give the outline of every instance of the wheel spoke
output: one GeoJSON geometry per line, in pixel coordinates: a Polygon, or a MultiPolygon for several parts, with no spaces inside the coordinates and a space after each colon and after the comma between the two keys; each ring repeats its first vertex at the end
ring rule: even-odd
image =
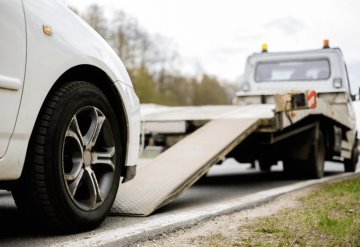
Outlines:
{"type": "Polygon", "coordinates": [[[71,121],[69,128],[67,131],[66,136],[71,137],[77,140],[81,147],[85,146],[84,145],[84,142],[83,137],[78,124],[77,118],[78,117],[74,116],[71,121]]]}
{"type": "Polygon", "coordinates": [[[89,168],[89,167],[85,169],[86,179],[86,181],[88,188],[90,196],[89,200],[90,204],[90,207],[93,208],[95,207],[97,203],[102,202],[103,200],[99,186],[96,176],[94,172],[91,168],[89,168]]]}
{"type": "Polygon", "coordinates": [[[74,167],[73,168],[70,173],[65,173],[65,175],[64,175],[66,180],[69,181],[73,181],[78,178],[78,177],[82,170],[82,162],[81,158],[78,162],[78,164],[74,167]]]}
{"type": "Polygon", "coordinates": [[[102,128],[103,124],[106,119],[104,115],[102,113],[95,109],[93,109],[93,111],[91,115],[92,121],[90,126],[85,136],[84,136],[86,147],[89,150],[91,150],[94,146],[96,143],[102,128]]]}
{"type": "Polygon", "coordinates": [[[111,147],[113,148],[108,148],[106,152],[94,152],[92,153],[93,157],[92,164],[97,165],[103,164],[109,166],[113,170],[111,171],[115,171],[115,166],[113,160],[112,160],[114,156],[115,152],[115,147],[111,147]]]}
{"type": "Polygon", "coordinates": [[[84,169],[80,169],[80,170],[77,175],[75,179],[74,182],[71,176],[71,179],[68,179],[67,178],[67,175],[65,175],[65,179],[66,179],[69,181],[73,181],[69,184],[68,185],[69,191],[70,189],[70,195],[71,193],[72,197],[74,197],[79,186],[80,182],[83,177],[84,173],[84,169]]]}

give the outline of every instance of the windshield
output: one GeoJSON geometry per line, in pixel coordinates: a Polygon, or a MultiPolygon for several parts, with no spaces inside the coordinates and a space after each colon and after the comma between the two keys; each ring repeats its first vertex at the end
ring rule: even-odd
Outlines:
{"type": "Polygon", "coordinates": [[[255,81],[258,82],[299,81],[320,80],[324,80],[330,78],[330,65],[328,59],[320,59],[318,60],[296,60],[261,62],[257,64],[255,74],[255,81]]]}

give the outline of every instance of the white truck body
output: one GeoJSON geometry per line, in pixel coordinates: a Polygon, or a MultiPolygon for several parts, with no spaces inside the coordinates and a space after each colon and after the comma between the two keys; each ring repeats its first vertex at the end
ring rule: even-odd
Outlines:
{"type": "MultiPolygon", "coordinates": [[[[274,132],[283,129],[304,118],[310,115],[327,115],[334,120],[347,129],[346,133],[347,137],[344,143],[348,142],[350,146],[354,143],[356,136],[356,119],[353,104],[353,95],[351,95],[351,89],[346,67],[341,50],[337,48],[323,49],[297,52],[261,53],[257,53],[248,57],[243,76],[244,80],[240,86],[242,90],[236,93],[233,99],[233,105],[247,106],[247,108],[234,108],[237,112],[242,111],[245,118],[253,116],[265,111],[273,117],[275,117],[274,112],[277,95],[292,92],[311,90],[315,90],[319,100],[324,102],[324,104],[318,104],[317,109],[311,109],[298,111],[293,114],[291,121],[285,117],[281,118],[280,126],[262,126],[257,130],[261,132],[274,132]],[[292,80],[291,73],[297,72],[288,69],[281,73],[275,69],[273,77],[266,80],[257,81],[256,74],[259,65],[267,65],[272,64],[279,65],[280,70],[288,64],[292,65],[296,68],[306,67],[307,71],[303,71],[302,76],[308,77],[292,80]],[[295,64],[302,62],[309,63],[308,67],[295,64]],[[321,73],[324,73],[324,65],[328,66],[325,76],[321,77],[321,73]],[[317,61],[321,62],[318,66],[318,68],[314,67],[317,61]],[[275,77],[283,77],[282,81],[275,77]],[[320,74],[320,78],[316,77],[320,74]]],[[[145,134],[151,133],[155,134],[186,133],[185,129],[186,124],[197,122],[201,120],[209,120],[223,117],[222,114],[229,115],[229,106],[176,107],[169,107],[149,105],[142,105],[142,124],[145,134]]],[[[345,158],[348,158],[349,153],[344,152],[345,158]]]]}
{"type": "MultiPolygon", "coordinates": [[[[342,109],[341,111],[345,112],[344,117],[347,118],[352,130],[356,130],[356,119],[352,101],[350,83],[345,62],[341,50],[337,48],[329,48],[325,49],[298,52],[264,53],[254,54],[248,57],[243,78],[247,80],[240,85],[243,90],[236,93],[236,96],[233,101],[234,104],[239,104],[274,103],[275,95],[285,93],[290,91],[309,90],[315,90],[320,98],[333,105],[334,108],[342,109]],[[270,64],[278,62],[283,65],[296,61],[302,61],[306,62],[319,61],[325,61],[328,65],[328,75],[323,78],[319,78],[315,79],[311,78],[322,72],[321,68],[307,69],[308,77],[306,80],[291,80],[291,74],[289,79],[282,81],[275,80],[270,78],[269,81],[264,80],[260,82],[256,80],[256,73],[260,64],[270,64]]],[[[291,71],[289,68],[286,72],[291,71]]],[[[306,76],[306,72],[303,74],[306,76]]],[[[276,71],[271,72],[276,73],[276,71]]]]}

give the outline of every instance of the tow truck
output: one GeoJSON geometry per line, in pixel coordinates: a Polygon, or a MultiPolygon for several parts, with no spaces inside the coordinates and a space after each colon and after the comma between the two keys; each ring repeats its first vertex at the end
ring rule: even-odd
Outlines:
{"type": "Polygon", "coordinates": [[[324,162],[328,160],[343,164],[345,172],[355,172],[358,161],[357,137],[355,113],[352,103],[358,96],[351,93],[350,83],[342,52],[339,48],[329,48],[329,41],[325,39],[323,49],[294,52],[268,52],[267,45],[263,45],[262,52],[250,55],[247,60],[244,75],[245,79],[235,96],[232,105],[216,106],[192,106],[184,107],[144,106],[142,114],[142,141],[145,149],[160,149],[165,150],[148,164],[139,168],[135,179],[121,186],[112,212],[117,214],[148,215],[158,208],[168,203],[189,187],[207,172],[213,164],[220,163],[226,158],[232,157],[241,163],[258,162],[262,171],[270,171],[273,165],[282,161],[284,172],[291,175],[300,174],[308,178],[321,178],[324,173],[324,162]]]}

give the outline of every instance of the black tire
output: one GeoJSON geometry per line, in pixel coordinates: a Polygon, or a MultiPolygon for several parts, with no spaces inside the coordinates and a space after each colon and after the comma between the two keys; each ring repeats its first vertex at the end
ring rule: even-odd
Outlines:
{"type": "Polygon", "coordinates": [[[270,172],[271,168],[273,164],[272,162],[265,160],[258,160],[260,170],[264,172],[270,172]]]}
{"type": "Polygon", "coordinates": [[[322,178],[324,174],[324,168],[326,153],[325,141],[321,130],[319,130],[318,137],[314,142],[311,147],[307,160],[303,160],[291,159],[283,161],[283,169],[285,174],[291,177],[302,178],[311,178],[309,179],[318,178],[322,178]]]}
{"type": "Polygon", "coordinates": [[[75,81],[62,86],[53,92],[45,102],[38,117],[30,142],[25,165],[23,173],[19,181],[12,190],[13,197],[20,211],[51,230],[63,232],[77,232],[92,229],[99,225],[107,215],[116,196],[120,178],[122,157],[119,125],[111,106],[106,97],[99,88],[87,82],[75,81]]]}
{"type": "Polygon", "coordinates": [[[315,141],[311,148],[309,156],[304,165],[305,170],[304,170],[306,178],[313,178],[318,179],[323,177],[324,173],[324,167],[326,154],[326,150],[325,141],[321,130],[320,129],[318,133],[318,137],[315,141]]]}
{"type": "Polygon", "coordinates": [[[351,159],[344,159],[344,168],[345,172],[355,172],[357,167],[358,159],[359,155],[358,154],[357,146],[355,145],[354,144],[351,155],[351,159]]]}

